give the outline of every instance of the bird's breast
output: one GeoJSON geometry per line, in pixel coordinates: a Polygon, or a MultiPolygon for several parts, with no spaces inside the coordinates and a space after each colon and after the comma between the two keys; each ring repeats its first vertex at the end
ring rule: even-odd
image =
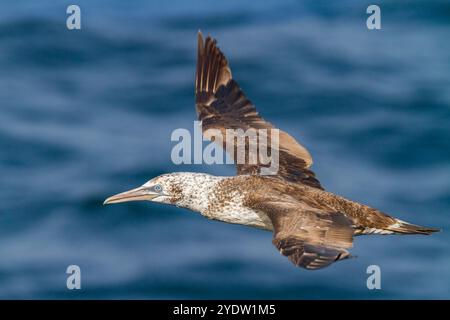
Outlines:
{"type": "Polygon", "coordinates": [[[242,194],[236,193],[225,199],[218,199],[214,197],[210,199],[208,207],[206,211],[201,214],[205,215],[208,218],[225,222],[249,226],[267,230],[274,230],[270,219],[263,211],[257,211],[243,205],[243,198],[242,194]]]}

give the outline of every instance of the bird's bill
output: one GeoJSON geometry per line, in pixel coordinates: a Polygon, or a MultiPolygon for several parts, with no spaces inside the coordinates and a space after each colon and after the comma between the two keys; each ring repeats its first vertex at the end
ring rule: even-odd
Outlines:
{"type": "Polygon", "coordinates": [[[143,187],[139,187],[134,189],[114,195],[106,199],[103,204],[111,204],[124,202],[135,201],[148,201],[153,199],[158,196],[159,196],[159,194],[150,192],[149,190],[143,187]]]}

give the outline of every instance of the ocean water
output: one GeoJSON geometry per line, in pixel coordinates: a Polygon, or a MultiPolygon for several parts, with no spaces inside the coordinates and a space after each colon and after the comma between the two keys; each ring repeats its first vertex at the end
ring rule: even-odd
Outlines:
{"type": "Polygon", "coordinates": [[[255,298],[280,299],[437,299],[450,298],[450,46],[450,5],[448,1],[381,1],[382,30],[367,30],[366,25],[368,1],[132,1],[75,1],[81,8],[82,30],[69,31],[66,27],[66,7],[74,2],[42,0],[0,3],[0,299],[80,299],[255,298]],[[367,204],[414,223],[443,229],[432,236],[369,236],[356,238],[351,252],[359,257],[313,272],[296,268],[272,246],[269,232],[211,221],[189,211],[151,203],[130,203],[103,207],[105,197],[137,186],[159,174],[174,171],[194,171],[226,175],[234,174],[233,166],[175,165],[170,160],[170,133],[177,128],[192,129],[195,118],[193,90],[196,52],[196,34],[199,29],[216,37],[227,56],[235,78],[263,116],[298,139],[311,151],[315,162],[313,169],[327,190],[367,204]],[[66,267],[74,264],[81,267],[81,290],[66,289],[66,267]],[[378,265],[381,269],[381,290],[367,290],[367,266],[378,265]]]}

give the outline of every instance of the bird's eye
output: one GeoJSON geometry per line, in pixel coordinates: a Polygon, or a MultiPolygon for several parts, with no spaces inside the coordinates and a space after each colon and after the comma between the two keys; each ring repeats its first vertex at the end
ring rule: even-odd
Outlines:
{"type": "Polygon", "coordinates": [[[154,186],[154,190],[157,192],[161,192],[162,190],[162,186],[158,184],[154,186]]]}

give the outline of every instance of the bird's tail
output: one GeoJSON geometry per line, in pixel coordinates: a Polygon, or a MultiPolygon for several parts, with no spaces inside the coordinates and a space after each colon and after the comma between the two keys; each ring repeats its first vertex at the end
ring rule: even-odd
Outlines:
{"type": "Polygon", "coordinates": [[[401,234],[418,234],[429,235],[435,232],[441,231],[439,230],[441,229],[425,227],[408,223],[399,219],[395,219],[395,223],[394,223],[390,225],[386,228],[385,229],[394,233],[401,234]]]}
{"type": "Polygon", "coordinates": [[[412,224],[396,218],[378,210],[332,194],[328,193],[328,198],[334,201],[330,204],[336,207],[339,211],[347,213],[347,216],[352,217],[355,224],[355,235],[381,234],[385,235],[392,234],[417,234],[428,235],[441,230],[436,228],[430,228],[412,224]]]}

